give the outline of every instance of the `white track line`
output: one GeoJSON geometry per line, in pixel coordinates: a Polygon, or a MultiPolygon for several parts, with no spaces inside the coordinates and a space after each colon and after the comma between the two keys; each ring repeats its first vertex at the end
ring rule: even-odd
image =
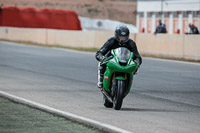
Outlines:
{"type": "Polygon", "coordinates": [[[34,108],[36,108],[43,111],[54,114],[67,118],[67,119],[81,123],[85,125],[99,129],[101,131],[112,133],[133,133],[125,130],[111,125],[97,121],[83,117],[67,112],[62,111],[45,105],[43,105],[39,103],[34,102],[20,97],[12,95],[8,93],[1,91],[0,92],[0,96],[2,96],[12,100],[16,102],[24,104],[34,108]]]}
{"type": "Polygon", "coordinates": [[[183,61],[179,60],[175,60],[165,59],[160,58],[146,57],[142,57],[142,58],[150,60],[154,60],[166,62],[180,63],[185,64],[196,65],[200,65],[200,63],[196,62],[183,61]]]}

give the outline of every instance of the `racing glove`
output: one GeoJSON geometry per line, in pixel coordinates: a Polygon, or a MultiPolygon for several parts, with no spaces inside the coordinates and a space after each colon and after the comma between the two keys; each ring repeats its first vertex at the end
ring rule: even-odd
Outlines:
{"type": "Polygon", "coordinates": [[[100,53],[97,57],[100,62],[103,62],[106,57],[101,54],[100,53]]]}

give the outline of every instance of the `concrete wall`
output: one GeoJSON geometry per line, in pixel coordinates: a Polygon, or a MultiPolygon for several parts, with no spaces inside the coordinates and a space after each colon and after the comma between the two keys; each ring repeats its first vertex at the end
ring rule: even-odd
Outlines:
{"type": "Polygon", "coordinates": [[[65,46],[78,47],[94,48],[98,48],[103,45],[108,38],[113,36],[114,34],[113,32],[109,32],[97,31],[99,32],[93,31],[75,31],[53,30],[47,30],[48,34],[48,38],[46,44],[51,44],[49,45],[57,44],[65,46]]]}
{"type": "Polygon", "coordinates": [[[76,31],[68,30],[70,31],[64,30],[44,29],[38,29],[32,28],[34,29],[28,28],[14,28],[8,27],[10,28],[4,27],[0,27],[0,39],[3,39],[17,41],[24,41],[33,42],[41,44],[54,45],[59,45],[75,47],[85,47],[98,48],[103,45],[108,38],[114,36],[114,34],[113,32],[95,31],[76,31]]]}
{"type": "Polygon", "coordinates": [[[135,40],[137,44],[138,48],[141,51],[139,52],[148,55],[163,56],[163,57],[167,56],[168,57],[183,58],[183,49],[184,43],[183,36],[181,35],[175,35],[157,34],[158,35],[150,34],[137,34],[136,36],[136,40],[135,40]]]}
{"type": "Polygon", "coordinates": [[[28,41],[38,43],[45,44],[47,37],[46,39],[47,31],[48,30],[40,29],[35,29],[31,30],[33,29],[23,28],[14,28],[0,27],[0,39],[12,40],[19,41],[28,41]]]}
{"type": "Polygon", "coordinates": [[[150,34],[137,34],[136,37],[136,42],[139,50],[141,54],[156,56],[174,58],[180,58],[190,60],[195,60],[200,61],[200,35],[175,35],[157,34],[158,35],[150,34]]]}
{"type": "Polygon", "coordinates": [[[183,36],[184,41],[183,39],[184,44],[183,45],[184,49],[183,54],[185,59],[189,59],[200,60],[200,35],[193,35],[191,36],[183,36]]]}
{"type": "MultiPolygon", "coordinates": [[[[114,34],[113,32],[95,31],[68,31],[64,30],[42,29],[34,29],[18,28],[14,28],[0,27],[0,39],[3,39],[15,41],[25,41],[43,44],[54,45],[58,45],[75,47],[96,48],[100,48],[108,38],[113,36],[114,34]]],[[[131,34],[130,37],[136,41],[138,49],[141,54],[148,55],[165,57],[176,58],[180,58],[190,60],[196,60],[200,61],[200,35],[179,35],[157,34],[158,35],[150,34],[134,34],[136,35],[131,34]]]]}

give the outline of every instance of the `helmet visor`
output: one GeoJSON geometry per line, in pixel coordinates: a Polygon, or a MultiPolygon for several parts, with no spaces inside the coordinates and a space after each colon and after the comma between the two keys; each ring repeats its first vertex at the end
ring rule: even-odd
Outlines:
{"type": "Polygon", "coordinates": [[[119,41],[126,41],[127,37],[125,36],[118,36],[119,41]]]}

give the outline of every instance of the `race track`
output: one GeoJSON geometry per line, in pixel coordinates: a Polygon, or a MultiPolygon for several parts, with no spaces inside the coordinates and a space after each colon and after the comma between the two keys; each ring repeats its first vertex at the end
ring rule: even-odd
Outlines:
{"type": "Polygon", "coordinates": [[[100,91],[96,86],[97,74],[97,61],[95,60],[94,53],[89,53],[70,50],[32,46],[11,43],[0,41],[0,90],[10,94],[14,95],[58,109],[64,111],[109,124],[135,133],[200,133],[200,64],[148,58],[143,58],[143,62],[139,74],[135,76],[132,88],[130,93],[124,100],[121,111],[105,108],[102,103],[102,95],[100,91]]]}

